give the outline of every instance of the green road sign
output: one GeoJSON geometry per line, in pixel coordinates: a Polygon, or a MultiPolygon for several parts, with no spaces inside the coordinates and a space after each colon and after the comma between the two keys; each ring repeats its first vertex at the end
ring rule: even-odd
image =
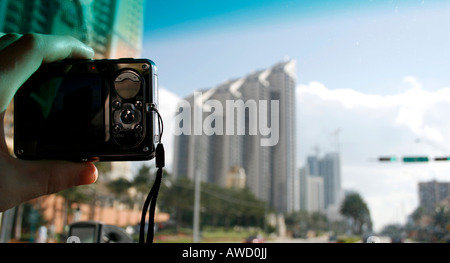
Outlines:
{"type": "Polygon", "coordinates": [[[421,156],[419,157],[403,157],[403,162],[428,162],[430,158],[421,156]]]}

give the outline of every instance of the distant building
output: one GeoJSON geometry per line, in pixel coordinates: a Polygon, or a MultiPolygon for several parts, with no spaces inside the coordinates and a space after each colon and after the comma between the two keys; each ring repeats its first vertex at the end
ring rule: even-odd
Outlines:
{"type": "Polygon", "coordinates": [[[99,58],[109,58],[140,57],[142,48],[143,30],[144,15],[143,11],[144,7],[144,0],[90,0],[92,1],[81,0],[83,6],[85,11],[87,24],[88,42],[97,52],[99,58]]]}
{"type": "MultiPolygon", "coordinates": [[[[203,180],[225,186],[226,175],[231,167],[238,166],[244,169],[246,176],[246,186],[261,200],[267,201],[269,205],[279,212],[292,211],[294,206],[294,192],[292,188],[295,170],[295,106],[294,102],[295,94],[295,61],[290,60],[275,65],[269,69],[258,71],[241,78],[225,82],[212,89],[197,92],[185,98],[182,102],[191,109],[191,123],[178,123],[179,126],[188,127],[190,134],[183,134],[175,136],[174,145],[174,165],[173,170],[176,177],[183,177],[194,178],[194,173],[199,172],[203,180]],[[251,123],[249,118],[257,112],[270,118],[272,100],[279,102],[279,116],[274,116],[279,123],[278,142],[272,146],[261,146],[261,140],[268,137],[258,131],[254,134],[250,134],[251,123]],[[221,104],[224,109],[228,102],[241,101],[245,103],[245,110],[239,113],[234,111],[234,123],[221,122],[215,123],[216,127],[222,127],[225,132],[228,128],[233,127],[234,134],[205,134],[202,129],[204,121],[215,116],[223,120],[232,115],[225,110],[219,111],[206,101],[221,104]],[[245,134],[237,134],[236,127],[244,127],[245,134]],[[261,101],[268,102],[268,107],[264,109],[257,103],[261,101]],[[195,130],[196,124],[200,129],[195,130]]],[[[183,112],[183,107],[179,106],[178,114],[183,112]]],[[[256,118],[251,121],[262,121],[256,118]]],[[[269,121],[266,126],[271,127],[269,121]]]]}
{"type": "Polygon", "coordinates": [[[450,182],[438,182],[435,180],[428,182],[421,182],[418,184],[419,196],[419,205],[424,208],[427,213],[433,213],[435,210],[435,206],[442,201],[450,196],[450,182]]]}
{"type": "Polygon", "coordinates": [[[317,156],[308,156],[307,159],[307,167],[309,175],[314,176],[320,176],[319,173],[319,160],[317,156]]]}
{"type": "Polygon", "coordinates": [[[244,169],[240,167],[234,165],[226,175],[226,187],[228,188],[232,188],[243,189],[245,186],[246,179],[246,175],[244,169]]]}
{"type": "Polygon", "coordinates": [[[312,176],[318,177],[323,177],[324,185],[325,198],[324,202],[325,208],[327,208],[332,205],[339,205],[342,200],[341,174],[340,157],[338,153],[327,153],[324,157],[312,156],[307,156],[307,165],[308,173],[312,176]]]}
{"type": "Polygon", "coordinates": [[[337,152],[325,154],[322,158],[317,155],[312,155],[307,157],[307,163],[305,168],[300,172],[302,180],[301,181],[301,197],[306,200],[301,200],[302,210],[311,211],[311,206],[315,207],[315,211],[320,211],[325,213],[328,219],[334,221],[340,219],[339,208],[343,198],[342,194],[340,157],[337,152]],[[323,200],[319,193],[313,191],[323,191],[323,200]]]}
{"type": "Polygon", "coordinates": [[[108,179],[113,180],[120,178],[124,178],[130,181],[132,181],[133,177],[131,170],[131,162],[111,162],[111,171],[108,177],[108,179]]]}
{"type": "Polygon", "coordinates": [[[328,207],[332,205],[339,205],[342,200],[341,175],[340,157],[338,153],[328,153],[320,160],[319,167],[319,173],[324,179],[325,203],[325,207],[328,207]]]}
{"type": "Polygon", "coordinates": [[[320,176],[315,176],[309,175],[308,169],[305,167],[301,168],[299,173],[300,175],[300,210],[311,212],[318,212],[325,213],[325,204],[324,197],[325,199],[324,186],[324,178],[320,176]]]}

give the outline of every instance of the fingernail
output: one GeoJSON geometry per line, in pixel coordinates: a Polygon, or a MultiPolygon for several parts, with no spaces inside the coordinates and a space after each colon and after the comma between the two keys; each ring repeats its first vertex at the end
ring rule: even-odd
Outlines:
{"type": "Polygon", "coordinates": [[[98,171],[96,167],[93,163],[86,163],[86,165],[85,167],[80,174],[79,179],[79,185],[85,185],[95,183],[98,177],[98,171]]]}

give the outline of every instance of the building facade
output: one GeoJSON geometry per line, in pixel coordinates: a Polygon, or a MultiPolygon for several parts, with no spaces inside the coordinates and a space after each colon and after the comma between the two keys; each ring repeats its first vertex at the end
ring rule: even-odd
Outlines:
{"type": "Polygon", "coordinates": [[[62,35],[71,35],[92,47],[95,51],[95,58],[140,57],[142,47],[144,12],[144,0],[74,0],[70,1],[64,0],[0,0],[0,32],[9,33],[36,33],[62,35]]]}
{"type": "Polygon", "coordinates": [[[316,176],[310,175],[308,170],[306,167],[302,167],[299,172],[299,179],[300,177],[299,186],[299,207],[295,210],[300,210],[310,212],[316,212],[325,213],[325,201],[324,182],[324,178],[320,176],[316,176]]]}
{"type": "Polygon", "coordinates": [[[301,210],[312,211],[317,211],[324,212],[329,220],[335,221],[341,218],[339,210],[343,198],[341,182],[341,173],[340,156],[338,152],[326,153],[322,158],[317,155],[319,154],[308,156],[306,162],[306,166],[300,170],[301,182],[301,210]]]}
{"type": "Polygon", "coordinates": [[[268,202],[270,206],[279,212],[292,211],[294,206],[294,194],[293,185],[295,166],[295,65],[295,60],[289,60],[275,65],[269,69],[258,71],[238,79],[227,81],[214,88],[197,92],[185,98],[179,108],[178,114],[188,116],[177,123],[178,127],[184,129],[184,133],[176,134],[174,142],[174,165],[173,170],[176,177],[187,177],[193,179],[196,172],[201,175],[202,180],[224,186],[226,185],[226,175],[232,167],[241,167],[246,172],[246,186],[260,199],[268,202]],[[269,134],[262,129],[261,126],[279,129],[269,134]],[[264,142],[274,139],[276,135],[276,143],[263,147],[264,142]]]}
{"type": "Polygon", "coordinates": [[[435,210],[435,206],[441,201],[450,196],[450,182],[438,182],[435,180],[428,182],[421,182],[418,184],[419,196],[419,205],[424,208],[427,213],[433,213],[435,210]]]}

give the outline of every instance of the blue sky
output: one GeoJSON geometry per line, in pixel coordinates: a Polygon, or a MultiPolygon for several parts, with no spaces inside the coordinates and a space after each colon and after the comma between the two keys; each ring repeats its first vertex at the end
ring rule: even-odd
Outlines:
{"type": "Polygon", "coordinates": [[[349,12],[369,10],[375,8],[379,8],[388,7],[393,4],[400,5],[395,1],[371,1],[345,0],[337,1],[323,0],[315,1],[275,0],[249,0],[245,1],[233,0],[218,0],[214,1],[206,0],[182,1],[164,1],[160,0],[152,1],[147,0],[146,5],[146,34],[162,34],[173,33],[177,34],[185,30],[189,31],[208,30],[208,29],[217,30],[218,26],[223,27],[232,27],[250,23],[254,24],[271,23],[274,21],[281,21],[312,18],[317,16],[330,15],[341,12],[349,12]]]}
{"type": "Polygon", "coordinates": [[[318,80],[328,85],[333,89],[346,87],[377,94],[397,94],[403,75],[420,76],[430,90],[450,82],[446,65],[450,58],[450,52],[444,52],[450,45],[450,37],[446,27],[450,22],[450,9],[444,1],[271,1],[202,1],[147,1],[143,55],[153,59],[159,66],[161,77],[161,85],[183,97],[196,89],[211,88],[230,78],[237,78],[256,70],[268,67],[287,57],[297,59],[298,83],[305,83],[318,80]]]}

